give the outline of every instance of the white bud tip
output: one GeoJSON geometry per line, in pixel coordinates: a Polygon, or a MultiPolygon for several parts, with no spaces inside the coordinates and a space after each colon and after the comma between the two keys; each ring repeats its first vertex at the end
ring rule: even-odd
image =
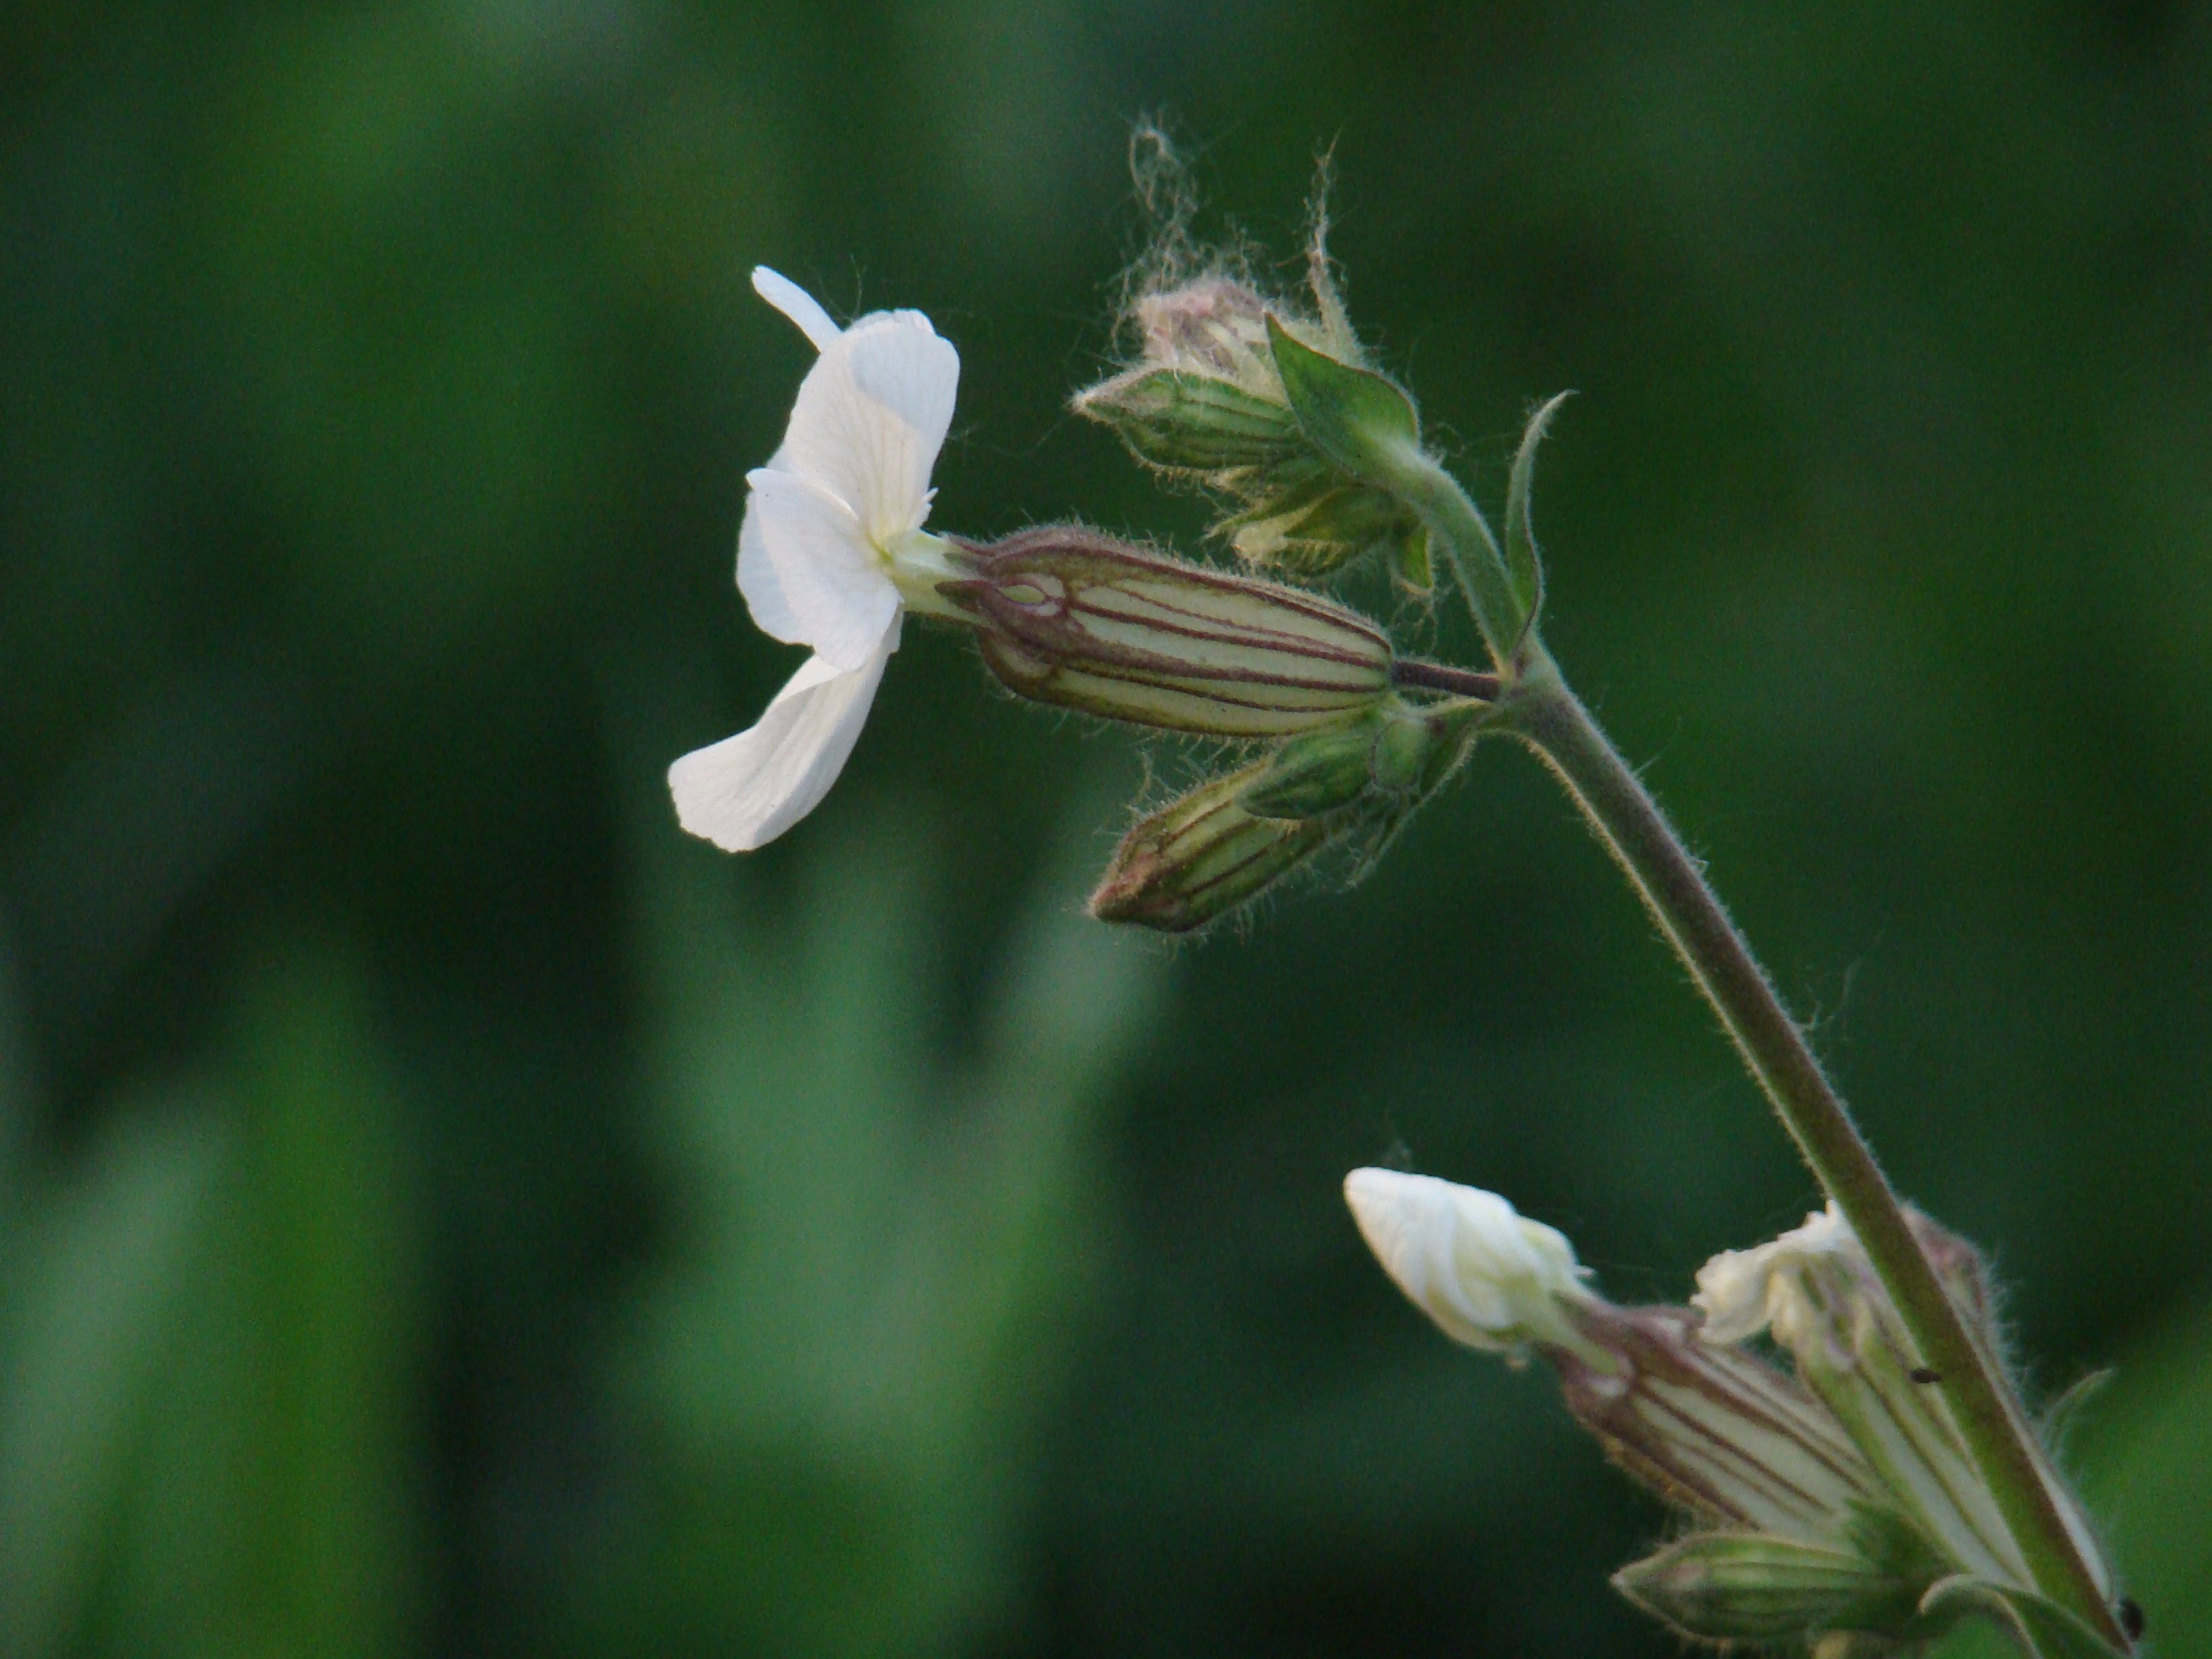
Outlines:
{"type": "Polygon", "coordinates": [[[1501,1195],[1433,1177],[1364,1167],[1346,1176],[1344,1193],[1363,1236],[1387,1272],[1412,1301],[1455,1340],[1482,1349],[1507,1350],[1530,1340],[1564,1343],[1573,1340],[1566,1307],[1588,1297],[1571,1245],[1558,1231],[1521,1217],[1501,1195]]]}

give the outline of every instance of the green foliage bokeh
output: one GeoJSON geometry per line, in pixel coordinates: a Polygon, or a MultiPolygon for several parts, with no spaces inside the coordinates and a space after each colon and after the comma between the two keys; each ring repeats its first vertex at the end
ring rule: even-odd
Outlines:
{"type": "Polygon", "coordinates": [[[1064,400],[1109,361],[1116,276],[1142,247],[1123,158],[1133,118],[1167,111],[1226,234],[1295,255],[1318,145],[1334,150],[1336,237],[1355,319],[1492,504],[1532,402],[1572,386],[1537,481],[1554,649],[1696,843],[1910,1194],[1992,1251],[2038,1390],[2118,1364],[2073,1448],[2166,1656],[2212,1655],[2212,1261],[2200,1223],[2212,1130],[2212,9],[2177,4],[1499,6],[383,0],[321,6],[16,3],[0,11],[0,1654],[1667,1653],[1602,1582],[1665,1523],[1570,1425],[1541,1380],[1449,1348],[1372,1268],[1336,1193],[1346,1168],[1391,1158],[1498,1189],[1571,1235],[1618,1298],[1680,1297],[1699,1260],[1795,1222],[1810,1184],[1604,859],[1524,757],[1486,750],[1356,890],[1309,890],[1177,954],[1087,923],[1077,907],[1144,776],[1183,759],[1006,701],[954,635],[913,626],[847,776],[812,819],[742,861],[679,836],[658,781],[671,757],[748,722],[796,658],[750,629],[730,580],[743,471],[773,450],[807,349],[744,283],[766,262],[849,312],[920,306],[963,355],[934,522],[981,537],[1066,515],[1198,546],[1198,504],[1163,495],[1064,400]]]}

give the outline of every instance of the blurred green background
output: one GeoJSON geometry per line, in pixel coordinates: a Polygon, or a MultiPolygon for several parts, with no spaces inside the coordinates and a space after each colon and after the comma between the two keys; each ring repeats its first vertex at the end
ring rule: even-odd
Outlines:
{"type": "Polygon", "coordinates": [[[1212,202],[1289,256],[1318,145],[1335,146],[1337,235],[1355,314],[1491,500],[1530,398],[1577,386],[1540,479],[1555,648],[1704,854],[1910,1193],[1994,1252],[2039,1389],[2122,1367],[2073,1449],[2166,1655],[2212,1655],[2212,9],[2174,4],[1360,6],[1328,0],[712,6],[690,0],[392,0],[325,8],[10,0],[0,33],[0,1655],[1662,1655],[1602,1578],[1666,1524],[1572,1430],[1544,1380],[1450,1348],[1365,1258],[1337,1195],[1348,1166],[1389,1158],[1497,1188],[1571,1234],[1617,1298],[1680,1297],[1702,1257],[1797,1220],[1810,1185],[1606,861],[1526,757],[1488,750],[1364,886],[1276,902],[1248,930],[1176,952],[1086,922],[1079,906],[1147,763],[1142,744],[1005,701],[956,636],[913,627],[845,781],[775,848],[735,860],[678,834],[659,777],[671,757],[747,723],[796,659],[750,629],[730,580],[743,471],[773,449],[808,351],[744,279],[767,261],[832,304],[925,307],[964,359],[935,522],[980,536],[1065,514],[1194,544],[1196,504],[1163,497],[1062,400],[1107,362],[1115,273],[1141,246],[1123,161],[1132,118],[1169,111],[1212,202]]]}

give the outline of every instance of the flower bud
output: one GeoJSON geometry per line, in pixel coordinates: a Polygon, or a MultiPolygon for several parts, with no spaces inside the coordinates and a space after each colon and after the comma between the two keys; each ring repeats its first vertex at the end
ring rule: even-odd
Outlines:
{"type": "Polygon", "coordinates": [[[1206,474],[1280,464],[1298,455],[1305,446],[1300,428],[1285,404],[1249,392],[1232,380],[1168,368],[1146,368],[1116,377],[1078,396],[1077,410],[1112,428],[1139,460],[1164,471],[1206,474]]]}
{"type": "MultiPolygon", "coordinates": [[[[1296,738],[1275,751],[1257,781],[1242,793],[1239,804],[1256,816],[1283,818],[1311,818],[1352,805],[1371,791],[1383,796],[1416,799],[1437,787],[1449,769],[1439,762],[1455,760],[1464,745],[1466,719],[1462,710],[1433,714],[1395,700],[1354,725],[1296,738]]],[[[1390,805],[1411,805],[1403,799],[1390,805]]]]}
{"type": "Polygon", "coordinates": [[[1291,820],[1314,818],[1349,805],[1364,793],[1373,781],[1376,733],[1368,723],[1345,729],[1312,733],[1288,742],[1270,757],[1254,781],[1239,793],[1238,804],[1247,811],[1260,817],[1291,820]]]}
{"type": "Polygon", "coordinates": [[[1081,529],[1047,526],[971,550],[975,574],[939,589],[976,624],[984,660],[1011,690],[1035,701],[1157,727],[1227,738],[1284,736],[1351,724],[1391,698],[1392,647],[1387,635],[1356,611],[1279,585],[1200,568],[1081,529]]]}
{"type": "Polygon", "coordinates": [[[1345,1180],[1345,1194],[1364,1240],[1401,1290],[1455,1340],[1480,1349],[1507,1352],[1532,1343],[1559,1346],[1578,1346],[1575,1313],[1591,1298],[1571,1246],[1558,1231],[1522,1217],[1498,1194],[1428,1176],[1374,1168],[1356,1169],[1345,1180]]]}
{"type": "Polygon", "coordinates": [[[1224,275],[1200,277],[1175,289],[1150,292],[1135,301],[1134,313],[1146,362],[1228,380],[1281,401],[1267,327],[1269,307],[1264,298],[1249,286],[1224,275]]]}
{"type": "Polygon", "coordinates": [[[1328,843],[1334,831],[1324,821],[1260,817],[1244,809],[1238,797],[1267,769],[1265,761],[1209,782],[1140,821],[1124,838],[1090,901],[1090,913],[1100,921],[1137,925],[1167,933],[1185,933],[1204,927],[1251,899],[1328,843]]]}
{"type": "MultiPolygon", "coordinates": [[[[1925,1364],[1853,1233],[1832,1204],[1796,1229],[1753,1249],[1721,1253],[1699,1269],[1695,1304],[1705,1312],[1705,1339],[1718,1346],[1768,1332],[1790,1352],[1801,1377],[1861,1447],[1881,1476],[1887,1501],[1908,1516],[1956,1571],[2001,1584],[2031,1586],[2035,1579],[1992,1494],[1980,1477],[1937,1376],[1925,1364]]],[[[1921,1214],[1907,1216],[1989,1363],[1998,1364],[1999,1350],[1979,1259],[1970,1247],[1921,1214]]],[[[2053,1465],[2039,1449],[2033,1455],[2051,1499],[2108,1595],[2112,1573],[2085,1514],[2053,1465]]]]}
{"type": "MultiPolygon", "coordinates": [[[[1220,525],[1239,556],[1253,564],[1273,566],[1308,578],[1328,574],[1370,548],[1411,546],[1419,527],[1393,497],[1349,479],[1328,464],[1309,457],[1239,477],[1239,495],[1247,505],[1220,525]]],[[[1419,543],[1425,562],[1425,538],[1419,543]]]]}
{"type": "Polygon", "coordinates": [[[1301,418],[1298,390],[1315,408],[1331,409],[1328,387],[1347,383],[1358,392],[1382,386],[1411,414],[1403,393],[1364,368],[1331,291],[1322,305],[1328,325],[1301,318],[1234,279],[1215,275],[1141,297],[1133,308],[1142,358],[1134,367],[1076,395],[1074,410],[1113,428],[1140,463],[1200,484],[1224,500],[1229,509],[1216,527],[1245,559],[1309,580],[1325,576],[1372,548],[1388,550],[1395,575],[1418,592],[1430,587],[1426,539],[1417,520],[1386,490],[1371,487],[1324,440],[1344,423],[1326,426],[1322,438],[1301,418]],[[1298,388],[1287,388],[1281,359],[1290,351],[1302,375],[1298,388]]]}
{"type": "Polygon", "coordinates": [[[1759,1534],[1711,1533],[1691,1535],[1613,1575],[1613,1583],[1627,1598],[1689,1638],[1719,1643],[1790,1644],[1815,1632],[1838,1631],[1896,1636],[1911,1626],[1926,1577],[1905,1577],[1848,1546],[1812,1544],[1759,1534]]]}

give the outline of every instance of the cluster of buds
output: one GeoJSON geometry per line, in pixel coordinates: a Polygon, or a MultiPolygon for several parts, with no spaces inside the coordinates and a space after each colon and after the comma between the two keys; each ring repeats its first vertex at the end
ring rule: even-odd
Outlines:
{"type": "MultiPolygon", "coordinates": [[[[937,585],[940,599],[975,629],[982,659],[1007,689],[1025,698],[1091,715],[1221,740],[1274,744],[1264,757],[1211,780],[1144,817],[1125,837],[1091,902],[1098,918],[1177,933],[1201,927],[1244,903],[1331,845],[1355,842],[1372,854],[1462,759],[1490,704],[1480,696],[1439,694],[1437,667],[1400,658],[1386,633],[1361,614],[1314,594],[1233,572],[1200,567],[1077,527],[1044,526],[989,544],[959,544],[957,576],[937,585]]],[[[1489,689],[1477,676],[1465,688],[1489,689]]]]}
{"type": "MultiPolygon", "coordinates": [[[[1717,1643],[1801,1645],[1821,1659],[1850,1659],[1923,1644],[1969,1613],[1998,1616],[2042,1653],[2104,1650],[2073,1616],[2037,1595],[2027,1561],[1973,1466],[1936,1376],[1922,1362],[1856,1239],[1832,1207],[1771,1243],[1707,1262],[1691,1306],[1619,1307],[1597,1296],[1560,1233],[1521,1217],[1498,1195],[1421,1176],[1368,1168],[1347,1177],[1346,1194],[1362,1233],[1391,1277],[1449,1336],[1475,1347],[1540,1357],[1554,1369],[1567,1407],[1616,1462],[1688,1519],[1683,1536],[1614,1576],[1621,1593],[1687,1637],[1717,1643]],[[1790,1359],[1786,1370],[1745,1345],[1765,1335],[1790,1359]]],[[[1916,1213],[1912,1224],[1989,1358],[1998,1358],[1987,1281],[1979,1256],[1965,1243],[1916,1213]]],[[[2051,1497],[2111,1597],[2112,1576],[2081,1507],[2046,1455],[2039,1462],[2051,1497]]]]}
{"type": "Polygon", "coordinates": [[[1411,416],[1411,399],[1368,366],[1329,282],[1326,258],[1316,250],[1310,282],[1316,317],[1267,299],[1243,282],[1219,273],[1145,295],[1132,307],[1139,356],[1134,365],[1073,397],[1074,410],[1113,428],[1138,460],[1165,476],[1198,484],[1224,503],[1217,528],[1244,561],[1307,580],[1325,578],[1366,552],[1382,549],[1401,585],[1425,592],[1433,585],[1428,536],[1419,518],[1305,425],[1284,379],[1284,343],[1371,379],[1411,416]]]}
{"type": "MultiPolygon", "coordinates": [[[[1238,570],[1212,569],[1073,526],[1046,526],[987,545],[927,530],[931,471],[952,416],[958,355],[917,312],[875,313],[842,328],[802,289],[763,268],[754,285],[817,349],[778,452],[752,473],[739,540],[738,584],[763,629],[814,651],[752,727],[680,758],[670,769],[671,791],[684,828],[733,852],[764,846],[815,807],[851,753],[909,613],[965,623],[992,672],[1016,695],[1058,708],[1244,747],[1243,763],[1146,817],[1126,837],[1092,902],[1098,916],[1180,933],[1212,923],[1334,845],[1358,845],[1371,859],[1462,760],[1497,699],[1497,678],[1401,657],[1382,627],[1339,603],[1238,570]]],[[[1410,400],[1364,367],[1316,252],[1313,289],[1325,322],[1284,319],[1242,285],[1220,277],[1149,296],[1138,306],[1149,362],[1085,403],[1118,422],[1140,455],[1242,490],[1255,514],[1237,532],[1243,551],[1271,557],[1295,542],[1309,575],[1339,562],[1405,511],[1376,480],[1419,436],[1410,400]]]]}

